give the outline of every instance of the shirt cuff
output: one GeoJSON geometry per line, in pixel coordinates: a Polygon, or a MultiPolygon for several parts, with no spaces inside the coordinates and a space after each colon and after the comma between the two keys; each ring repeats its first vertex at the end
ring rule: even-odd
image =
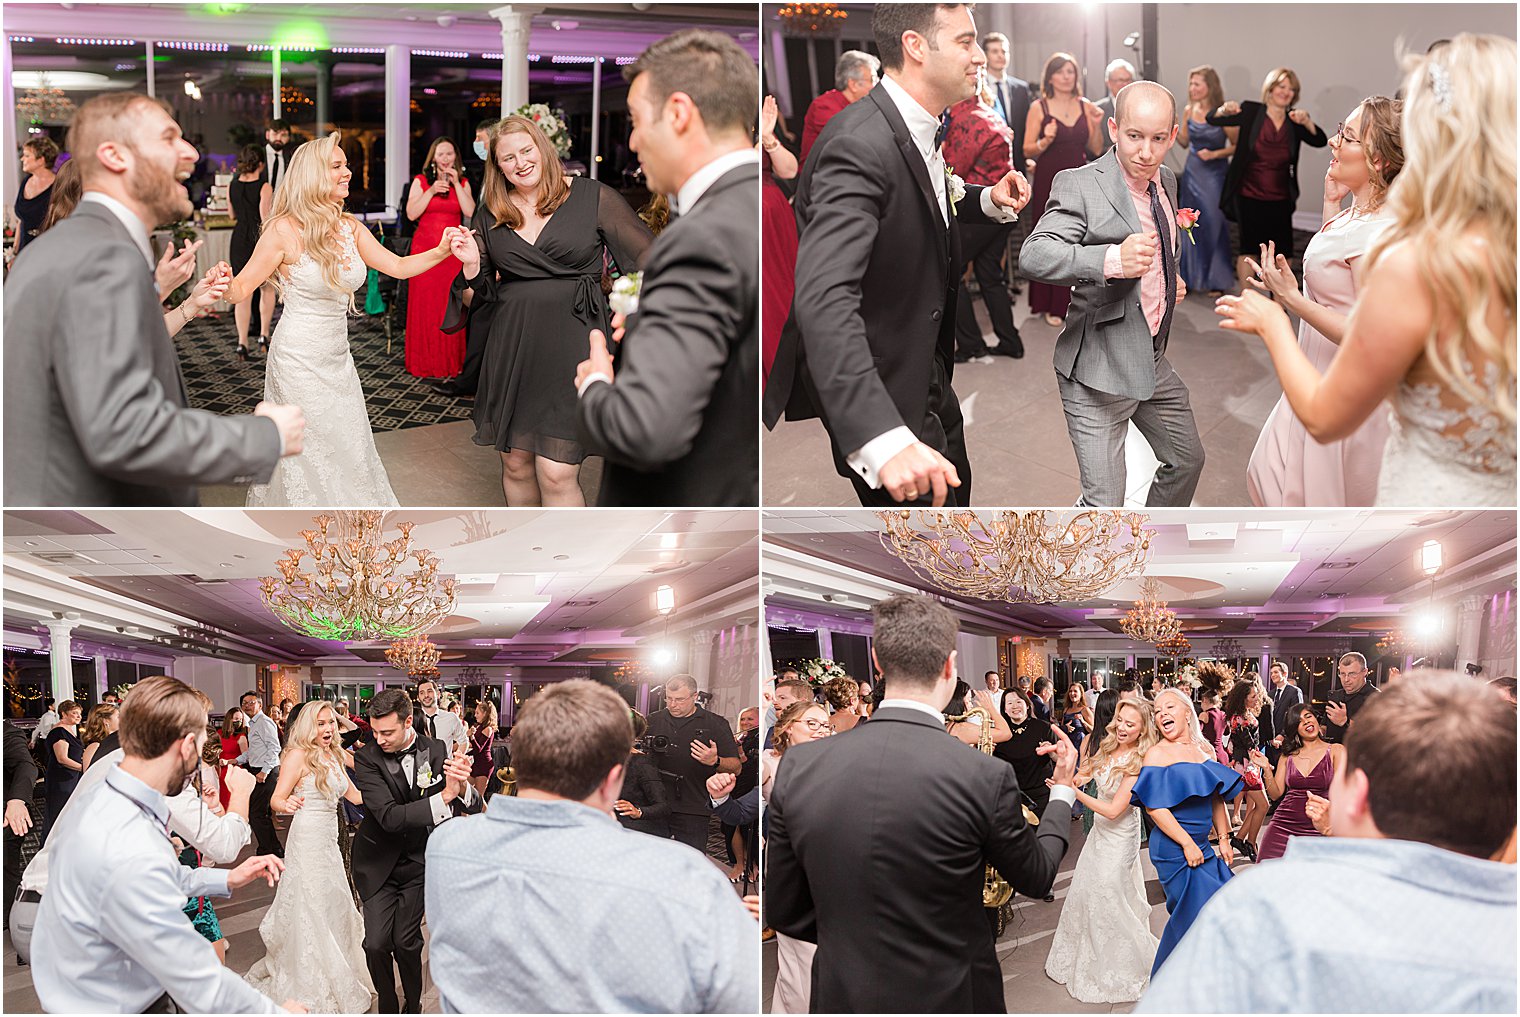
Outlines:
{"type": "Polygon", "coordinates": [[[714,808],[722,805],[729,799],[730,795],[725,795],[715,798],[710,798],[711,803],[714,808]]]}
{"type": "Polygon", "coordinates": [[[613,379],[604,372],[596,371],[588,375],[582,380],[578,386],[577,391],[578,396],[582,395],[586,389],[594,382],[603,382],[611,384],[613,379]]]}
{"type": "Polygon", "coordinates": [[[872,439],[847,457],[847,463],[871,489],[878,489],[881,485],[879,473],[887,462],[917,441],[912,431],[905,426],[899,426],[872,439]]]}
{"type": "Polygon", "coordinates": [[[1057,784],[1052,787],[1049,796],[1051,802],[1058,801],[1062,801],[1071,806],[1076,800],[1075,789],[1069,785],[1057,784]]]}
{"type": "Polygon", "coordinates": [[[995,222],[1004,224],[1018,222],[1018,213],[995,204],[992,200],[992,187],[984,187],[980,193],[980,205],[982,213],[988,218],[995,222]]]}
{"type": "Polygon", "coordinates": [[[435,825],[441,824],[453,816],[448,804],[442,801],[441,793],[430,796],[429,800],[435,825]]]}
{"type": "Polygon", "coordinates": [[[1120,245],[1109,245],[1105,253],[1103,265],[1104,274],[1106,279],[1116,279],[1123,278],[1122,265],[1120,250],[1120,245]]]}
{"type": "Polygon", "coordinates": [[[224,869],[205,868],[201,870],[204,881],[202,885],[206,896],[226,898],[231,896],[232,892],[228,884],[230,870],[224,869]]]}

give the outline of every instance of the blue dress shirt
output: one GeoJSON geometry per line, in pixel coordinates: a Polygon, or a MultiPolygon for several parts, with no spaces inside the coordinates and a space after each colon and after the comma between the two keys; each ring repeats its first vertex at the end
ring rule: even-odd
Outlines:
{"type": "Polygon", "coordinates": [[[33,982],[43,1008],[52,1013],[140,1013],[166,992],[186,1011],[194,1013],[279,1013],[283,1010],[219,962],[212,945],[197,932],[182,911],[187,898],[196,896],[229,897],[227,870],[182,867],[168,836],[169,809],[164,795],[115,766],[99,785],[57,822],[48,839],[54,848],[50,882],[39,909],[31,955],[33,982]]]}
{"type": "Polygon", "coordinates": [[[430,934],[430,968],[444,1013],[755,1013],[760,1007],[758,956],[759,929],[714,863],[690,847],[623,828],[615,819],[584,804],[563,800],[536,800],[497,795],[482,817],[461,818],[433,831],[427,846],[426,916],[430,934]]]}

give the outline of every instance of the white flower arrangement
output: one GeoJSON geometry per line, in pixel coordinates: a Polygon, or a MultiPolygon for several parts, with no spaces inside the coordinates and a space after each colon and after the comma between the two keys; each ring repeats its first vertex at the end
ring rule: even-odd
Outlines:
{"type": "Polygon", "coordinates": [[[1201,686],[1201,681],[1196,665],[1188,664],[1179,669],[1176,678],[1176,683],[1181,686],[1185,686],[1195,690],[1201,686]]]}
{"type": "Polygon", "coordinates": [[[543,103],[529,103],[513,111],[513,115],[522,116],[533,121],[543,132],[553,146],[561,159],[568,158],[571,150],[571,143],[565,123],[566,115],[562,110],[554,109],[543,103]]]}
{"type": "Polygon", "coordinates": [[[966,197],[966,187],[964,181],[947,164],[946,171],[947,195],[952,216],[957,215],[957,204],[966,197]]]}
{"type": "Polygon", "coordinates": [[[626,316],[637,313],[642,281],[642,272],[633,272],[621,276],[614,282],[608,300],[610,308],[614,313],[626,316]]]}
{"type": "Polygon", "coordinates": [[[799,662],[797,666],[800,676],[816,689],[839,677],[848,677],[848,672],[839,662],[826,658],[814,658],[799,662]]]}

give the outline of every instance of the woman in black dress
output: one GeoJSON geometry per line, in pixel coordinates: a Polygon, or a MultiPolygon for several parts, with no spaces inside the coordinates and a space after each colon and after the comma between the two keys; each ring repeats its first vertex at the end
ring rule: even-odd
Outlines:
{"type": "MultiPolygon", "coordinates": [[[[241,273],[254,252],[264,218],[268,215],[272,204],[272,190],[267,178],[263,147],[251,144],[245,146],[240,153],[236,167],[237,174],[229,186],[229,202],[235,224],[230,243],[229,259],[234,275],[241,273]]],[[[233,306],[238,338],[236,352],[240,360],[247,361],[249,354],[248,344],[253,295],[233,306]]],[[[275,301],[275,289],[271,284],[259,289],[260,311],[259,349],[261,354],[267,351],[268,339],[275,301]]]]}
{"type": "Polygon", "coordinates": [[[671,809],[665,784],[656,766],[648,757],[639,744],[647,731],[647,720],[636,710],[631,715],[634,727],[635,745],[627,765],[619,800],[614,803],[614,810],[620,823],[627,829],[640,831],[662,838],[670,838],[668,819],[671,809]]]}
{"type": "Polygon", "coordinates": [[[27,140],[23,145],[21,160],[22,180],[14,205],[18,226],[14,251],[19,254],[25,244],[39,234],[48,209],[55,176],[54,169],[59,152],[57,145],[47,136],[27,140]]]}
{"type": "Polygon", "coordinates": [[[465,322],[464,292],[485,303],[489,329],[474,412],[475,442],[502,452],[504,489],[508,506],[584,505],[577,472],[586,454],[577,437],[575,371],[587,354],[589,333],[596,328],[611,336],[609,309],[601,288],[606,252],[624,274],[638,270],[653,237],[629,204],[614,190],[592,179],[567,177],[552,145],[532,119],[512,114],[500,121],[493,135],[481,201],[472,222],[477,245],[461,243],[455,253],[465,266],[451,293],[443,332],[457,331],[465,322]]]}
{"type": "Polygon", "coordinates": [[[45,839],[58,814],[62,811],[78,782],[83,771],[83,744],[79,738],[77,729],[83,714],[82,706],[72,701],[65,701],[59,708],[59,721],[48,734],[45,744],[46,769],[45,774],[46,816],[42,837],[45,839]]]}

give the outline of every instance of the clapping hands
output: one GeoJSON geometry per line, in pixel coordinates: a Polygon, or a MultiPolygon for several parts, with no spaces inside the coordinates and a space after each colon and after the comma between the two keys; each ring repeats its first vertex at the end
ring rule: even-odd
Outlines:
{"type": "Polygon", "coordinates": [[[446,803],[457,797],[463,797],[470,782],[471,768],[469,755],[462,751],[456,751],[445,761],[444,774],[446,781],[443,797],[446,803]]]}

